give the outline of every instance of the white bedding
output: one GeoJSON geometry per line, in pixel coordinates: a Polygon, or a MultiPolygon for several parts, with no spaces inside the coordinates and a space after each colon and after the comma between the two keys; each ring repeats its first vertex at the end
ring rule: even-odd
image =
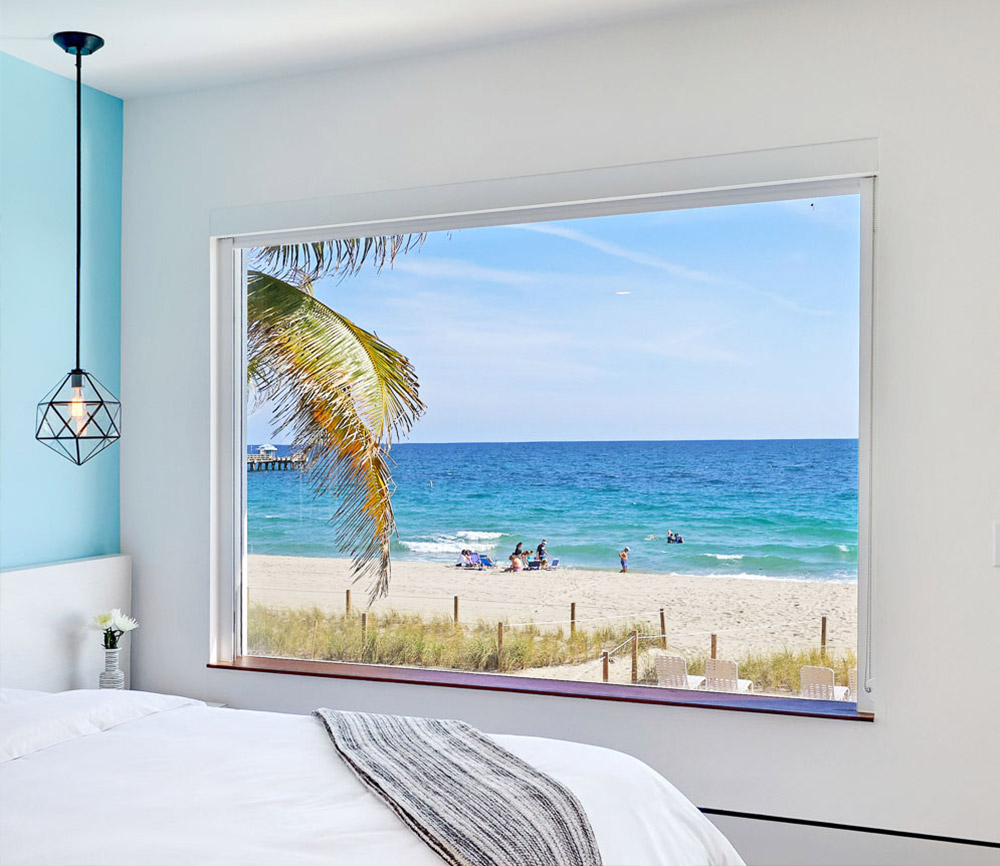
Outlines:
{"type": "MultiPolygon", "coordinates": [[[[439,866],[441,861],[388,808],[364,788],[337,756],[321,723],[314,717],[214,708],[187,699],[136,692],[79,691],[0,704],[0,864],[60,864],[349,864],[439,866]]],[[[557,740],[495,735],[497,742],[572,789],[587,811],[606,865],[739,864],[743,863],[719,831],[668,782],[640,761],[615,751],[557,740]]]]}

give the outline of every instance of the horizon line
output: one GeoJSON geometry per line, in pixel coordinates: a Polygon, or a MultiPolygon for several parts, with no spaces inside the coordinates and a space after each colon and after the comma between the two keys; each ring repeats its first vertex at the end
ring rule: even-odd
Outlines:
{"type": "MultiPolygon", "coordinates": [[[[461,440],[426,442],[399,441],[392,444],[394,448],[403,445],[427,445],[516,444],[608,444],[717,442],[801,442],[824,441],[858,441],[859,436],[817,436],[815,437],[743,437],[668,439],[551,439],[529,440],[461,440]]],[[[269,444],[291,447],[295,444],[270,441],[255,443],[246,442],[246,447],[251,447],[269,444]]]]}

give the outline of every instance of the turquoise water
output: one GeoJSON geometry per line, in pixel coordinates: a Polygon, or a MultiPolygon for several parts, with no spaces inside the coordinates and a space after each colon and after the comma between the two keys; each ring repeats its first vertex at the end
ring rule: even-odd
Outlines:
{"type": "MultiPolygon", "coordinates": [[[[393,447],[397,488],[393,499],[399,535],[391,550],[396,559],[454,562],[461,548],[471,548],[505,560],[519,540],[532,550],[544,536],[551,557],[572,568],[618,568],[617,551],[628,544],[632,569],[668,573],[855,581],[857,574],[857,440],[846,440],[803,440],[405,444],[393,447]],[[683,545],[665,543],[668,529],[683,535],[683,545]]],[[[302,472],[248,472],[248,548],[251,553],[339,557],[329,522],[335,502],[314,499],[302,472]]]]}

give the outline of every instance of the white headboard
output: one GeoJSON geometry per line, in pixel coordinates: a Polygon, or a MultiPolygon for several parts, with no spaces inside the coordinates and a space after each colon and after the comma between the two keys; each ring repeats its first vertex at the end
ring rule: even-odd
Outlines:
{"type": "MultiPolygon", "coordinates": [[[[131,556],[117,555],[77,560],[0,572],[0,686],[55,691],[78,688],[96,688],[104,660],[101,636],[86,627],[96,613],[116,607],[129,612],[131,605],[131,556]]],[[[122,639],[120,663],[128,684],[131,634],[122,639]]]]}

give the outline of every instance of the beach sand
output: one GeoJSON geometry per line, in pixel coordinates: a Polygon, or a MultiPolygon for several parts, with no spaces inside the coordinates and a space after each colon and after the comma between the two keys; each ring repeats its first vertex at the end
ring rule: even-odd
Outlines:
{"type": "MultiPolygon", "coordinates": [[[[570,605],[575,601],[578,628],[635,621],[648,624],[647,634],[659,634],[659,609],[664,608],[670,646],[686,654],[708,654],[711,633],[717,633],[719,658],[739,657],[746,653],[819,647],[822,615],[828,617],[828,650],[838,655],[856,647],[857,617],[857,583],[667,575],[655,573],[570,569],[502,574],[501,569],[469,570],[433,562],[393,561],[389,597],[376,600],[371,609],[376,613],[392,610],[429,616],[452,616],[454,595],[460,597],[460,619],[465,622],[552,623],[547,628],[569,627],[570,605]]],[[[366,609],[368,587],[351,581],[349,559],[252,555],[248,556],[248,592],[250,601],[274,608],[320,608],[328,612],[344,612],[346,589],[351,588],[354,610],[366,609]]]]}

